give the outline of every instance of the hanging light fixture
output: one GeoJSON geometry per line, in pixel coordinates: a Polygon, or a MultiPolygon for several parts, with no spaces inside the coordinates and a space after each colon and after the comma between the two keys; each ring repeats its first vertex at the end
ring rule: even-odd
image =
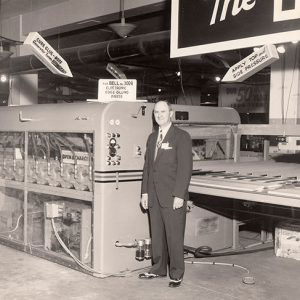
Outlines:
{"type": "Polygon", "coordinates": [[[128,23],[125,22],[124,2],[124,0],[120,0],[121,18],[121,22],[119,23],[113,23],[109,25],[110,28],[121,37],[124,38],[126,38],[136,27],[136,25],[128,23]]]}

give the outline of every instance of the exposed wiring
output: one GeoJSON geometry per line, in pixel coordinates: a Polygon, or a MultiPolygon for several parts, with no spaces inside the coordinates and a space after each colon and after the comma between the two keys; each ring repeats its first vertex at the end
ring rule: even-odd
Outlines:
{"type": "MultiPolygon", "coordinates": [[[[0,232],[0,234],[9,233],[15,232],[18,228],[20,223],[20,220],[23,216],[23,214],[22,214],[18,216],[17,222],[15,228],[11,229],[12,230],[0,232]]],[[[39,211],[35,212],[31,212],[27,213],[27,215],[31,214],[42,213],[44,212],[42,211],[39,211]]]]}
{"type": "Polygon", "coordinates": [[[84,134],[84,140],[87,152],[88,152],[89,162],[89,179],[92,180],[92,167],[93,169],[92,160],[92,155],[90,147],[90,140],[86,134],[84,134]]]}
{"type": "MultiPolygon", "coordinates": [[[[258,244],[265,247],[260,247],[253,249],[251,249],[252,244],[248,246],[250,247],[245,247],[245,249],[238,250],[234,250],[222,252],[210,252],[205,249],[205,248],[209,248],[206,246],[202,246],[197,248],[191,247],[185,245],[184,248],[185,251],[194,255],[194,257],[199,258],[215,257],[222,256],[229,256],[233,255],[246,254],[253,253],[270,249],[274,249],[273,245],[270,246],[266,244],[268,244],[272,242],[271,240],[264,242],[258,244]]],[[[259,245],[255,244],[254,243],[253,247],[259,245]]]]}
{"type": "Polygon", "coordinates": [[[37,147],[34,134],[33,133],[29,133],[29,139],[33,140],[32,141],[33,149],[34,154],[32,155],[35,157],[37,157],[37,147]]]}
{"type": "Polygon", "coordinates": [[[46,152],[44,148],[46,148],[42,145],[38,145],[37,148],[38,146],[37,153],[37,158],[39,155],[38,156],[39,152],[41,152],[43,156],[41,157],[44,159],[47,157],[46,152]]]}
{"type": "MultiPolygon", "coordinates": [[[[215,265],[226,266],[235,267],[240,269],[246,271],[247,275],[251,274],[250,273],[249,269],[240,265],[232,263],[215,262],[215,261],[206,262],[194,261],[185,260],[185,263],[190,264],[196,264],[211,265],[215,265]]],[[[245,276],[242,278],[242,282],[246,284],[254,284],[255,282],[254,277],[252,276],[245,276]]]]}
{"type": "Polygon", "coordinates": [[[54,233],[58,241],[62,247],[66,252],[66,253],[70,255],[77,264],[82,268],[90,273],[92,273],[93,276],[101,278],[114,277],[124,277],[128,274],[126,273],[104,273],[96,270],[85,264],[78,259],[70,250],[65,244],[61,238],[58,233],[55,225],[54,218],[51,218],[51,222],[54,233]]]}
{"type": "Polygon", "coordinates": [[[53,139],[53,136],[52,138],[51,133],[49,133],[49,142],[50,148],[56,151],[57,149],[60,153],[60,149],[53,139]]]}
{"type": "Polygon", "coordinates": [[[213,265],[218,265],[227,266],[236,267],[241,269],[247,272],[247,274],[250,274],[249,268],[248,270],[246,267],[241,266],[237,264],[231,263],[233,264],[229,263],[217,262],[213,261],[209,262],[191,261],[185,260],[185,263],[190,264],[196,264],[213,265]]]}
{"type": "Polygon", "coordinates": [[[46,134],[41,133],[41,140],[45,140],[44,141],[46,145],[45,147],[46,151],[46,157],[49,162],[50,159],[50,153],[51,149],[50,151],[51,148],[50,147],[49,136],[46,134]]]}
{"type": "Polygon", "coordinates": [[[18,229],[20,220],[23,216],[23,214],[22,214],[18,217],[17,222],[17,223],[14,229],[8,231],[0,232],[1,234],[6,233],[10,233],[14,232],[18,229]]]}
{"type": "Polygon", "coordinates": [[[62,155],[62,150],[61,146],[59,142],[55,136],[51,134],[50,138],[51,136],[52,139],[51,139],[50,140],[52,144],[52,140],[53,139],[54,146],[55,145],[59,151],[59,155],[60,157],[59,161],[60,161],[62,165],[63,156],[62,155]]]}

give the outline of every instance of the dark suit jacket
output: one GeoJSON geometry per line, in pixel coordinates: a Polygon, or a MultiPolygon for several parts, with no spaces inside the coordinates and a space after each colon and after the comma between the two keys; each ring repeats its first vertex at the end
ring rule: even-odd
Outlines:
{"type": "Polygon", "coordinates": [[[152,207],[152,200],[155,192],[162,207],[173,207],[173,197],[178,197],[187,200],[188,198],[188,188],[192,172],[192,148],[190,135],[186,132],[172,125],[165,136],[160,149],[158,150],[156,159],[154,159],[156,143],[158,135],[158,131],[151,133],[148,139],[143,174],[142,189],[142,193],[148,193],[148,205],[152,207]]]}

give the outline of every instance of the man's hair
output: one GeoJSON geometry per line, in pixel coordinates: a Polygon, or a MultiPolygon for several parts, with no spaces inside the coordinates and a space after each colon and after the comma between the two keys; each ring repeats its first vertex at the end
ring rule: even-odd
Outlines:
{"type": "Polygon", "coordinates": [[[159,102],[165,102],[169,108],[170,111],[174,110],[173,109],[171,103],[167,100],[160,100],[155,103],[156,104],[159,102]]]}

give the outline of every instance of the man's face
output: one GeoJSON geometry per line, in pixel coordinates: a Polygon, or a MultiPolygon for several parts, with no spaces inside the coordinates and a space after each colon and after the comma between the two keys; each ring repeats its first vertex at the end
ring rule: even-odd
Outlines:
{"type": "Polygon", "coordinates": [[[160,127],[163,127],[167,125],[171,122],[171,118],[173,114],[173,113],[172,109],[171,111],[167,103],[163,101],[160,101],[156,103],[154,109],[154,116],[157,123],[160,127]]]}

